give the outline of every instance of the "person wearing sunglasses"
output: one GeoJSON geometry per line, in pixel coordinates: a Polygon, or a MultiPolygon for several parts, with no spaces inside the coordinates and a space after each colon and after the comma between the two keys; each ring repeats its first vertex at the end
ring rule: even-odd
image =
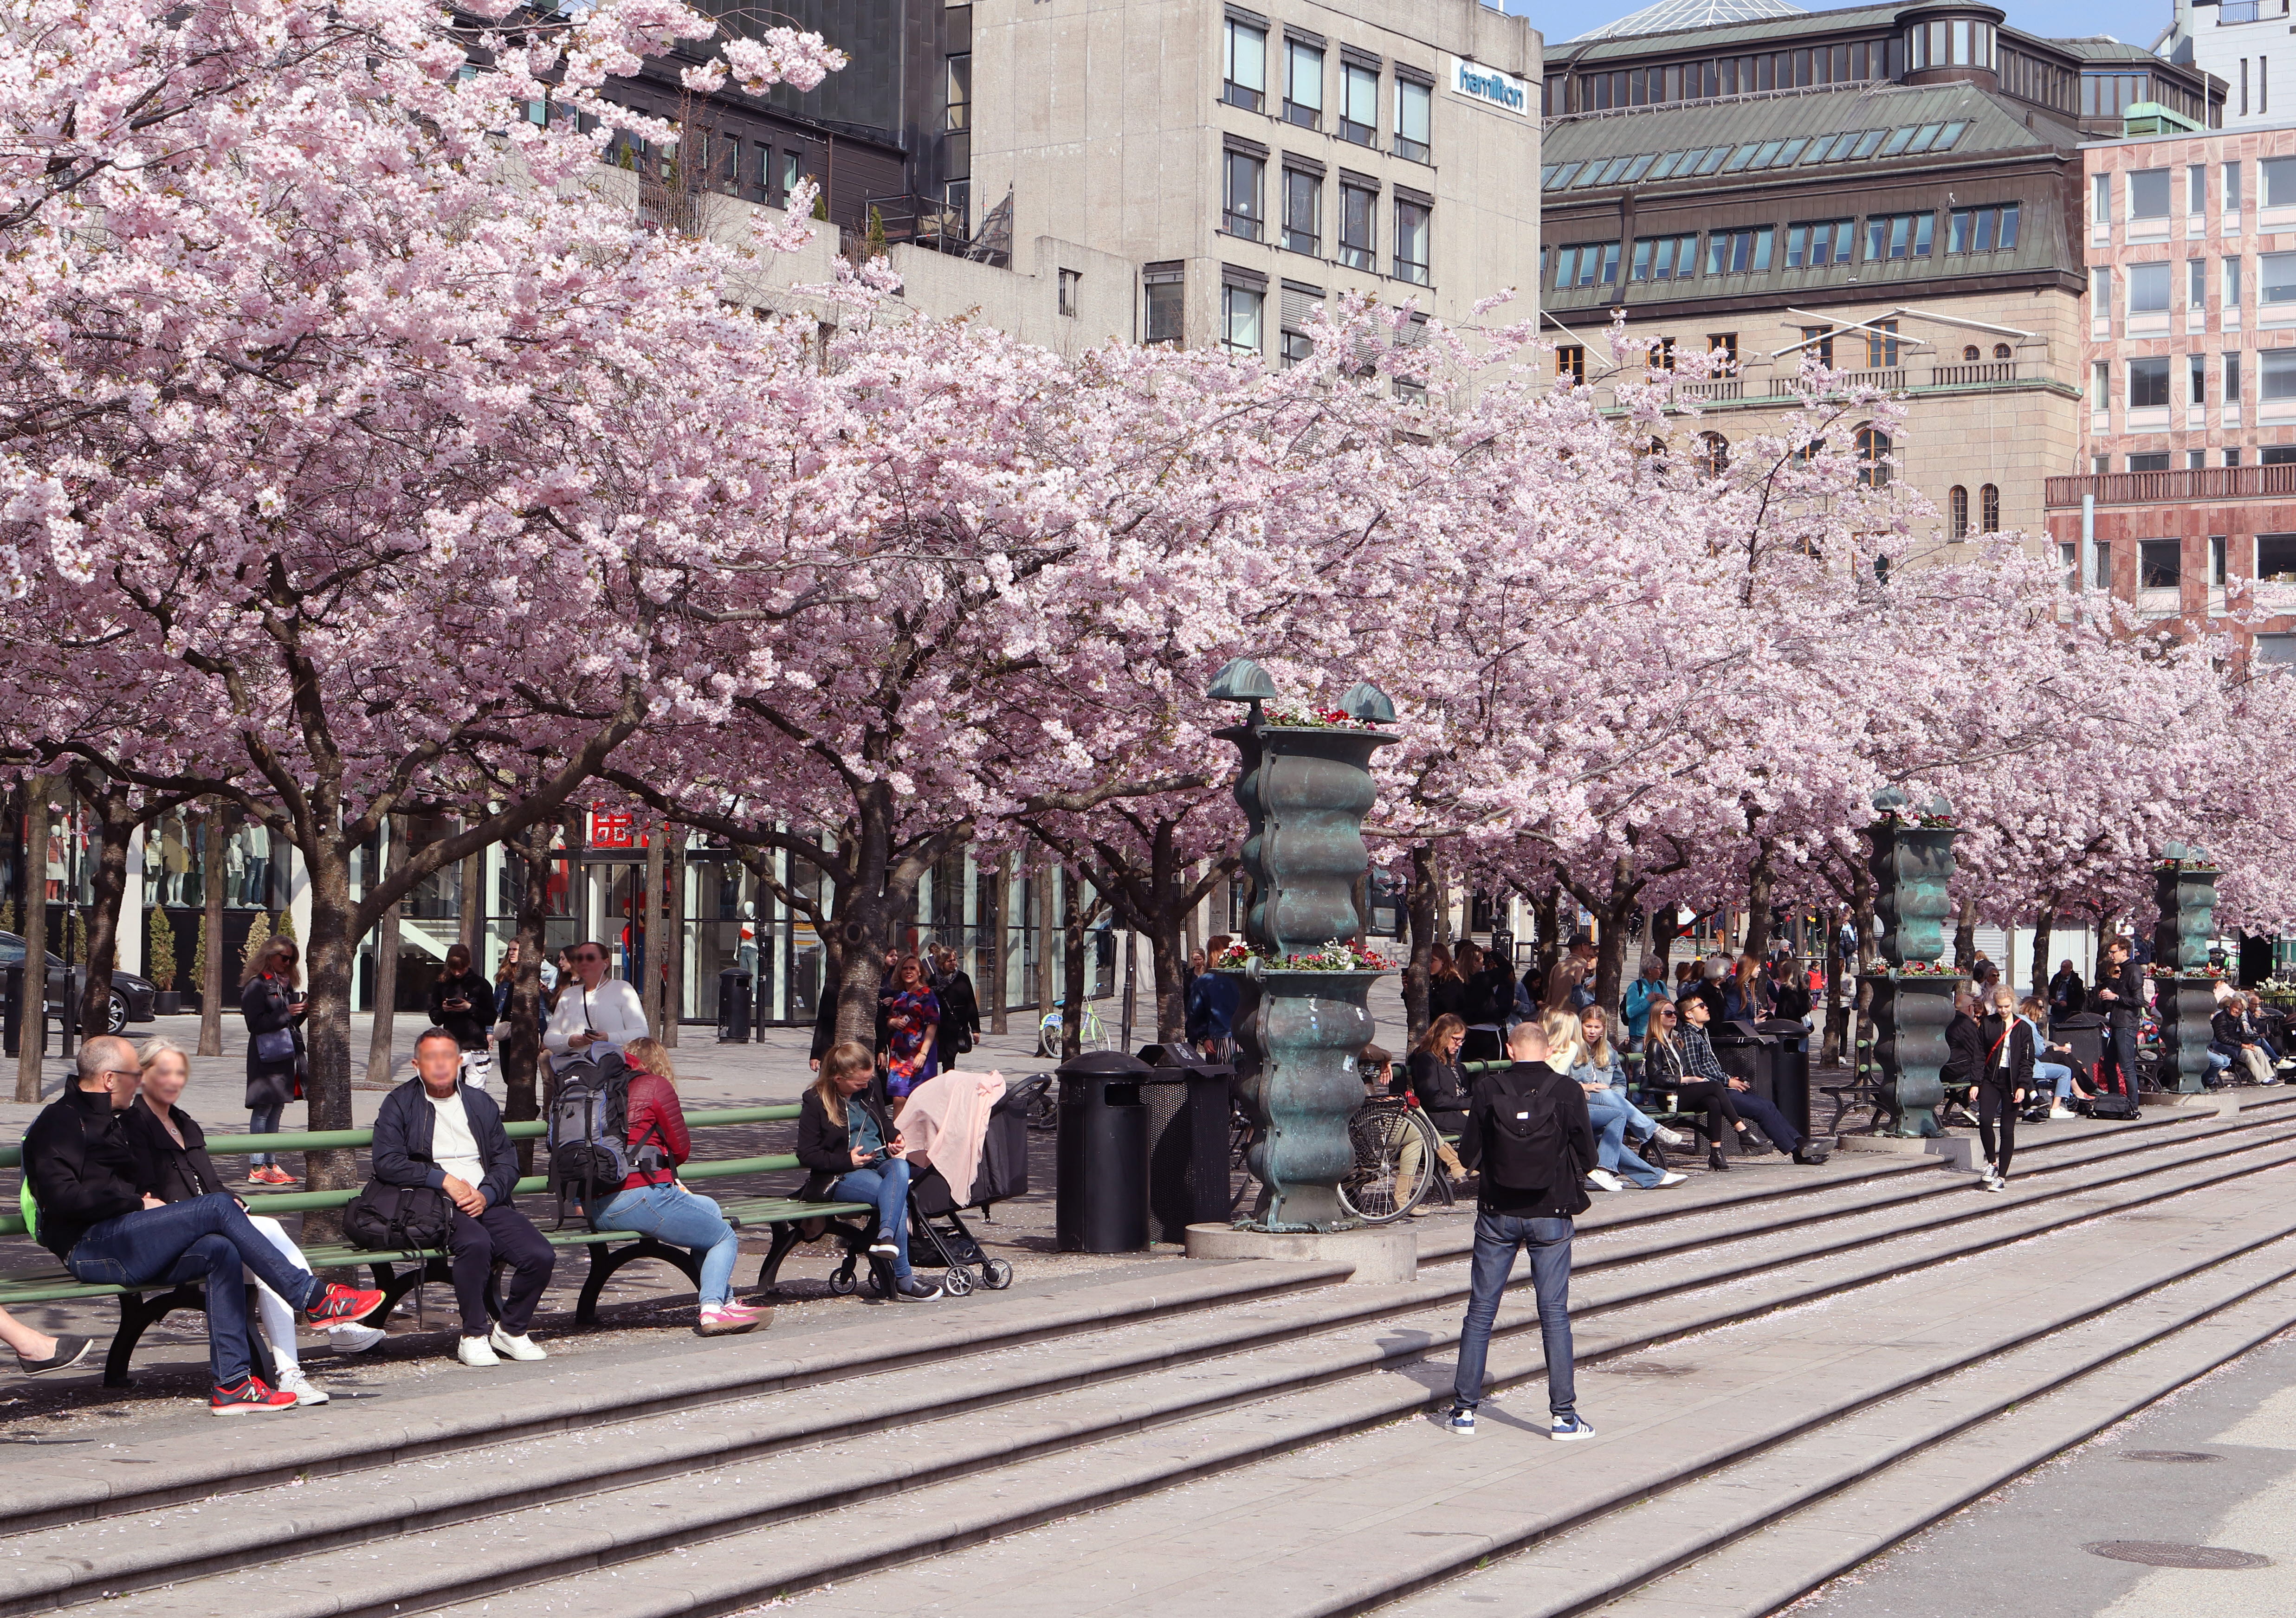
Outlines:
{"type": "Polygon", "coordinates": [[[605,977],[609,959],[604,944],[590,940],[574,947],[568,958],[575,977],[563,985],[545,1029],[544,1043],[555,1069],[577,1059],[593,1059],[610,1050],[620,1050],[630,1042],[651,1034],[635,985],[605,977]]]}

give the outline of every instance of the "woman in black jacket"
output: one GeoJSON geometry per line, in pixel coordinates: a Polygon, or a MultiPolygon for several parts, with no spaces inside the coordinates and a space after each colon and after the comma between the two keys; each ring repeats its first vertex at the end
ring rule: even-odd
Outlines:
{"type": "MultiPolygon", "coordinates": [[[[302,1028],[308,1008],[299,988],[299,951],[293,938],[274,935],[248,967],[242,979],[242,1009],[250,1041],[246,1061],[245,1104],[250,1112],[250,1134],[276,1133],[285,1106],[300,1094],[306,1048],[302,1028]]],[[[270,1153],[251,1154],[247,1179],[250,1183],[285,1187],[297,1182],[270,1153]]]]}
{"type": "MultiPolygon", "coordinates": [[[[1465,984],[1464,978],[1451,952],[1439,944],[1432,950],[1429,967],[1428,1014],[1431,1021],[1444,1015],[1460,1017],[1464,1009],[1465,984]]],[[[1463,1030],[1465,1018],[1461,1017],[1463,1030]]]]}
{"type": "Polygon", "coordinates": [[[1705,1113],[1702,1128],[1710,1142],[1708,1169],[1722,1173],[1731,1167],[1721,1143],[1743,1132],[1747,1126],[1735,1106],[1727,1084],[1703,1080],[1692,1072],[1677,1029],[1679,1014],[1677,1002],[1660,999],[1652,1004],[1644,1045],[1644,1092],[1647,1097],[1671,1093],[1680,1111],[1705,1113]]]}
{"type": "Polygon", "coordinates": [[[433,1024],[450,1033],[464,1053],[488,1050],[489,1032],[496,1019],[496,997],[493,985],[473,969],[471,952],[459,942],[447,950],[441,975],[431,985],[427,997],[427,1008],[433,1024]]]}
{"type": "Polygon", "coordinates": [[[2014,1148],[2014,1128],[2020,1107],[2032,1086],[2038,1051],[2033,1026],[2017,1015],[2015,993],[2005,985],[1995,991],[1992,1005],[1977,1027],[1980,1066],[1975,1076],[1980,1143],[1988,1162],[1979,1189],[1997,1192],[2005,1189],[2014,1148]],[[1997,1154],[1997,1120],[1999,1132],[1997,1154]]]}
{"type": "MultiPolygon", "coordinates": [[[[934,989],[943,1009],[939,1043],[945,1058],[952,1058],[973,1049],[982,1030],[975,985],[962,967],[957,950],[945,945],[938,951],[940,977],[934,989]]],[[[950,1064],[944,1059],[943,1070],[950,1064]]]]}
{"type": "Polygon", "coordinates": [[[849,1040],[832,1046],[821,1059],[818,1076],[801,1100],[796,1155],[809,1176],[797,1194],[799,1200],[865,1203],[874,1206],[878,1214],[870,1252],[891,1259],[897,1300],[920,1302],[941,1296],[940,1286],[922,1281],[912,1273],[907,1249],[907,1200],[910,1180],[905,1142],[882,1103],[869,1090],[875,1077],[875,1060],[868,1047],[849,1040]]]}

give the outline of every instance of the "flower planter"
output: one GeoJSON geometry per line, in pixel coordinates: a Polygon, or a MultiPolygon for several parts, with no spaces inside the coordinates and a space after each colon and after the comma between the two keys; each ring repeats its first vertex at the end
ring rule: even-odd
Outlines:
{"type": "Polygon", "coordinates": [[[153,1001],[153,1011],[156,1016],[168,1016],[180,1014],[184,1009],[182,993],[173,991],[160,991],[155,993],[153,1001]]]}

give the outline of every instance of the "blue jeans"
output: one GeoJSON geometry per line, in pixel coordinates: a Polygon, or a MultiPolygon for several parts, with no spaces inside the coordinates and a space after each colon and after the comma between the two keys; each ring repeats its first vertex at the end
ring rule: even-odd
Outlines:
{"type": "Polygon", "coordinates": [[[672,1184],[621,1190],[591,1215],[598,1229],[635,1231],[670,1246],[685,1247],[701,1254],[700,1302],[704,1308],[724,1303],[731,1298],[733,1272],[738,1257],[739,1234],[722,1218],[718,1203],[672,1184]]]}
{"type": "Polygon", "coordinates": [[[1630,1124],[1639,1123],[1641,1133],[1648,1135],[1656,1126],[1614,1089],[1587,1093],[1590,1120],[1597,1137],[1599,1167],[1608,1171],[1623,1173],[1645,1189],[1657,1186],[1663,1175],[1624,1145],[1625,1132],[1630,1124]]]}
{"type": "Polygon", "coordinates": [[[2070,1097],[2072,1083],[2072,1072],[2069,1066],[2058,1063],[2036,1061],[2033,1071],[2037,1083],[2053,1084],[2055,1096],[2061,1100],[2070,1097]]]}
{"type": "Polygon", "coordinates": [[[1732,1090],[1729,1098],[1739,1115],[1758,1128],[1773,1145],[1789,1153],[1799,1150],[1802,1144],[1801,1133],[1772,1102],[1751,1091],[1732,1090]]]}
{"type": "Polygon", "coordinates": [[[912,1273],[908,1253],[906,1207],[911,1173],[904,1158],[887,1158],[881,1167],[854,1170],[839,1179],[832,1189],[832,1200],[866,1203],[875,1205],[879,1231],[890,1236],[895,1245],[894,1274],[897,1280],[906,1280],[912,1273]]]}
{"type": "Polygon", "coordinates": [[[87,1229],[64,1262],[75,1279],[84,1283],[148,1289],[193,1280],[204,1280],[212,1380],[220,1388],[237,1385],[250,1373],[249,1316],[242,1267],[295,1309],[306,1306],[324,1289],[312,1274],[287,1261],[229,1194],[217,1193],[112,1217],[87,1229]]]}
{"type": "Polygon", "coordinates": [[[1573,1223],[1569,1218],[1530,1218],[1478,1212],[1471,1272],[1471,1293],[1461,1335],[1454,1390],[1456,1402],[1471,1410],[1480,1402],[1488,1344],[1497,1309],[1518,1249],[1528,1247],[1544,1343],[1550,1412],[1556,1417],[1571,1414],[1576,1407],[1572,1342],[1568,1313],[1568,1288],[1573,1223]]]}
{"type": "MultiPolygon", "coordinates": [[[[283,1112],[283,1107],[275,1105],[268,1107],[250,1110],[250,1134],[277,1133],[283,1112]]],[[[250,1153],[248,1159],[249,1167],[267,1166],[276,1164],[276,1156],[267,1153],[250,1153]]]]}

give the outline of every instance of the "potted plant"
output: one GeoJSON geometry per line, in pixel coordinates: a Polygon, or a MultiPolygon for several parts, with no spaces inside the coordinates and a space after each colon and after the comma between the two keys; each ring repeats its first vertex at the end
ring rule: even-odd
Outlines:
{"type": "Polygon", "coordinates": [[[152,908],[148,931],[147,973],[157,987],[152,1006],[155,1015],[175,1015],[182,1010],[182,997],[174,987],[177,974],[174,928],[164,905],[152,908]]]}

